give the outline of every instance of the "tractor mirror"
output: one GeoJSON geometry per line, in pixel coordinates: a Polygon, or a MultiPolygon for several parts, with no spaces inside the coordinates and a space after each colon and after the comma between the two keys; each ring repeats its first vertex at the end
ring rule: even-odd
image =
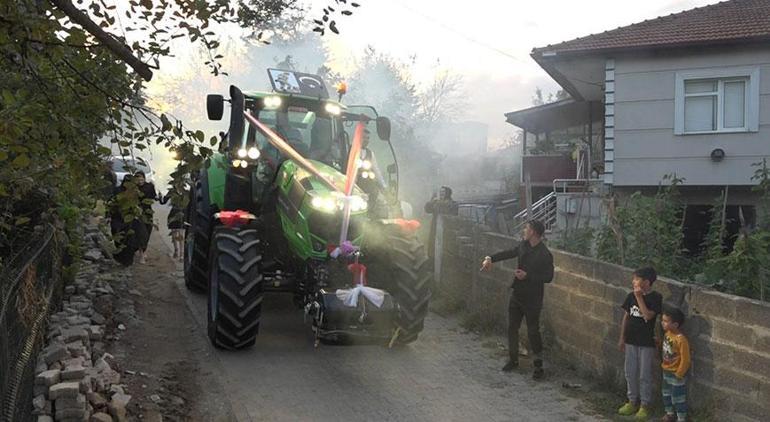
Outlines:
{"type": "Polygon", "coordinates": [[[230,122],[228,134],[228,141],[231,145],[235,145],[243,139],[245,128],[245,119],[244,115],[245,99],[243,94],[240,89],[233,85],[230,86],[231,107],[230,122]]]}
{"type": "Polygon", "coordinates": [[[390,141],[391,131],[391,124],[390,120],[386,117],[377,117],[376,122],[377,133],[379,138],[386,141],[390,141]]]}
{"type": "Polygon", "coordinates": [[[224,107],[224,99],[222,95],[214,94],[209,94],[206,99],[207,111],[208,116],[209,120],[221,120],[223,115],[224,107]]]}

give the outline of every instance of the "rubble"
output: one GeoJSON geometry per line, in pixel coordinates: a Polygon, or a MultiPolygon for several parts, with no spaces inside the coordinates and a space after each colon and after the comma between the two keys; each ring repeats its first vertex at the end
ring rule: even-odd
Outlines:
{"type": "Polygon", "coordinates": [[[60,370],[53,369],[55,370],[46,370],[43,372],[38,374],[35,379],[35,384],[39,385],[43,385],[47,387],[56,384],[60,381],[60,370]]]}
{"type": "MultiPolygon", "coordinates": [[[[48,328],[45,336],[47,344],[39,354],[36,367],[33,391],[32,410],[38,422],[79,421],[103,422],[127,421],[126,408],[132,397],[120,383],[121,379],[118,363],[112,355],[105,353],[106,343],[115,338],[111,330],[116,328],[122,332],[137,322],[135,306],[131,299],[117,297],[111,283],[122,282],[121,275],[108,272],[113,263],[104,261],[103,250],[97,246],[84,253],[84,260],[74,282],[64,287],[64,297],[61,310],[50,315],[48,328]]],[[[95,242],[103,240],[93,232],[90,238],[95,242]]],[[[142,293],[132,289],[131,295],[141,297],[142,293]]]]}

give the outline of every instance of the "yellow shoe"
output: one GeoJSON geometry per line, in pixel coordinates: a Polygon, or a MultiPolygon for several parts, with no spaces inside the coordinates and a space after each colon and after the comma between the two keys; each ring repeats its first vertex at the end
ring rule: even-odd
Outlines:
{"type": "Polygon", "coordinates": [[[636,405],[630,402],[628,402],[618,409],[618,414],[622,416],[629,416],[633,415],[638,412],[636,411],[638,410],[636,405]]]}
{"type": "Polygon", "coordinates": [[[650,417],[648,409],[644,406],[640,406],[639,410],[635,413],[634,419],[637,421],[648,421],[650,417]]]}

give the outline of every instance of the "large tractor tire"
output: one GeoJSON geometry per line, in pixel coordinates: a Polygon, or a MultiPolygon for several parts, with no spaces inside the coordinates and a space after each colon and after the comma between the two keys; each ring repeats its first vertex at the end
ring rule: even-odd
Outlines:
{"type": "Polygon", "coordinates": [[[196,180],[191,190],[187,221],[188,225],[185,231],[184,266],[184,272],[185,284],[188,289],[195,292],[205,293],[208,281],[208,258],[211,230],[211,211],[208,192],[208,185],[205,174],[196,180]]]}
{"type": "Polygon", "coordinates": [[[247,348],[254,344],[259,328],[263,296],[262,257],[262,246],[257,229],[252,226],[237,228],[218,226],[213,230],[210,251],[209,271],[208,326],[208,333],[210,340],[215,347],[232,350],[247,348]]]}
{"type": "Polygon", "coordinates": [[[373,270],[380,274],[369,272],[371,281],[377,280],[375,287],[382,286],[392,294],[398,305],[399,311],[396,323],[399,331],[396,343],[407,344],[416,340],[424,325],[424,320],[428,312],[429,304],[432,294],[432,274],[425,246],[416,236],[405,233],[397,227],[387,227],[378,238],[378,245],[374,245],[371,251],[376,265],[371,266],[373,270]]]}

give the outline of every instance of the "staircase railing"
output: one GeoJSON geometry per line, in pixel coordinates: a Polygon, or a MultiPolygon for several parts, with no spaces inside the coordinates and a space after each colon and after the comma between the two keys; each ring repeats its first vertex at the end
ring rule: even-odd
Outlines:
{"type": "Polygon", "coordinates": [[[529,220],[538,220],[544,223],[546,231],[550,231],[556,222],[557,214],[557,203],[555,193],[551,192],[531,205],[532,212],[529,216],[526,208],[514,216],[511,234],[518,234],[529,220]]]}

